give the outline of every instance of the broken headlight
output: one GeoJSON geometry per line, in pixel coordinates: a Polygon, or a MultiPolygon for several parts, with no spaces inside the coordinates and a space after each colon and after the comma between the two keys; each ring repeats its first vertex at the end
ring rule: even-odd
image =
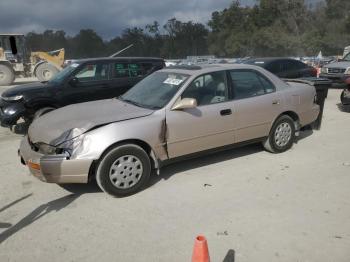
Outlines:
{"type": "Polygon", "coordinates": [[[71,156],[76,148],[83,142],[84,136],[83,134],[72,139],[66,141],[58,145],[57,146],[56,150],[57,154],[66,154],[69,156],[71,156]]]}
{"type": "Polygon", "coordinates": [[[57,148],[53,146],[43,143],[36,143],[35,146],[38,150],[39,153],[46,155],[51,155],[56,154],[56,150],[57,148]]]}

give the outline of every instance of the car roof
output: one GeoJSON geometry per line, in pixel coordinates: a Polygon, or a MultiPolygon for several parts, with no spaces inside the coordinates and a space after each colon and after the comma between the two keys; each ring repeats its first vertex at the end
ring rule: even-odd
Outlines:
{"type": "Polygon", "coordinates": [[[186,65],[172,66],[164,68],[159,71],[177,73],[189,75],[199,75],[212,72],[225,70],[236,69],[253,69],[258,70],[260,71],[259,67],[255,66],[256,65],[242,64],[210,64],[206,65],[186,65]]]}
{"type": "Polygon", "coordinates": [[[81,63],[84,62],[104,61],[127,61],[131,60],[144,61],[159,61],[163,62],[165,60],[161,58],[151,57],[99,57],[97,58],[93,58],[75,59],[71,59],[75,62],[81,63]]]}
{"type": "Polygon", "coordinates": [[[268,63],[276,61],[286,60],[299,61],[299,60],[287,57],[266,57],[262,58],[251,58],[243,62],[243,63],[256,62],[261,62],[268,63]]]}

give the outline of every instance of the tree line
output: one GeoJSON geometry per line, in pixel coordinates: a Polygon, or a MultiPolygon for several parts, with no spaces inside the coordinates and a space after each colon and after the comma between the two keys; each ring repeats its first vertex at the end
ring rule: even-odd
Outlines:
{"type": "Polygon", "coordinates": [[[49,51],[65,47],[67,59],[106,56],[110,55],[133,43],[133,47],[122,53],[121,56],[152,56],[170,59],[201,55],[215,55],[219,57],[274,56],[315,56],[320,50],[326,55],[333,55],[342,54],[344,47],[350,45],[350,0],[326,0],[310,7],[305,0],[258,0],[254,6],[242,6],[239,1],[235,0],[225,9],[213,12],[210,20],[205,24],[189,21],[183,22],[171,17],[163,26],[156,21],[143,27],[126,28],[119,36],[107,41],[102,38],[92,29],[83,29],[74,36],[69,36],[62,30],[47,30],[42,33],[31,32],[26,35],[27,45],[30,51],[49,51]]]}

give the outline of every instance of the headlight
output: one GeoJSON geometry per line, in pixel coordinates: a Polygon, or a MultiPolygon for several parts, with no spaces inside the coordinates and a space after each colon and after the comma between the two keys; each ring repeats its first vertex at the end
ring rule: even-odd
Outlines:
{"type": "Polygon", "coordinates": [[[84,139],[84,134],[64,142],[58,145],[57,146],[56,150],[57,154],[68,154],[68,156],[71,156],[73,154],[74,150],[76,150],[83,141],[84,139]]]}
{"type": "Polygon", "coordinates": [[[321,73],[328,73],[328,68],[326,67],[322,67],[321,69],[321,73]]]}
{"type": "Polygon", "coordinates": [[[18,96],[6,97],[2,97],[3,100],[8,101],[17,101],[23,98],[23,96],[21,95],[16,95],[18,96]]]}
{"type": "Polygon", "coordinates": [[[4,113],[8,115],[12,115],[16,113],[16,110],[10,107],[11,108],[6,108],[4,109],[4,113]]]}
{"type": "Polygon", "coordinates": [[[46,155],[51,155],[56,154],[56,152],[57,148],[53,146],[43,143],[36,143],[35,145],[38,149],[39,153],[46,155]]]}
{"type": "Polygon", "coordinates": [[[348,68],[347,69],[344,74],[346,75],[350,75],[350,67],[348,68]]]}

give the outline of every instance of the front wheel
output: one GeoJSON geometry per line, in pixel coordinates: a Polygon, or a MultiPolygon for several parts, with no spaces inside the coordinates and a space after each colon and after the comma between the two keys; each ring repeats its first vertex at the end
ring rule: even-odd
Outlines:
{"type": "Polygon", "coordinates": [[[292,118],[286,115],[282,115],[276,120],[271,129],[269,135],[263,143],[264,148],[268,151],[274,153],[281,153],[286,151],[291,148],[295,140],[295,127],[294,122],[292,118]]]}
{"type": "Polygon", "coordinates": [[[122,197],[136,193],[146,186],[149,180],[151,171],[151,165],[149,156],[141,147],[131,144],[124,144],[111,149],[108,153],[104,155],[99,164],[96,173],[96,181],[100,188],[105,192],[113,196],[122,197]]]}
{"type": "Polygon", "coordinates": [[[342,105],[350,105],[350,95],[349,97],[350,91],[348,89],[344,89],[341,94],[340,97],[340,98],[342,105]]]}

